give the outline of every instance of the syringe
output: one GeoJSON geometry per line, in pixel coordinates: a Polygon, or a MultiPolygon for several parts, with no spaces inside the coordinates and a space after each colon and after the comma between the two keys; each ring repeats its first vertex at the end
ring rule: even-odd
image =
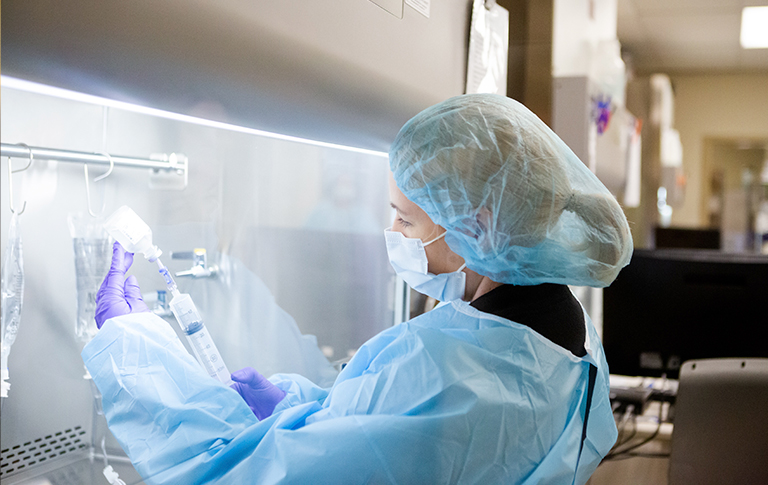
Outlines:
{"type": "Polygon", "coordinates": [[[158,258],[157,262],[160,274],[164,277],[168,290],[173,297],[169,304],[171,309],[195,354],[198,360],[210,376],[227,385],[232,385],[230,374],[189,294],[180,293],[175,282],[167,269],[158,258]]]}

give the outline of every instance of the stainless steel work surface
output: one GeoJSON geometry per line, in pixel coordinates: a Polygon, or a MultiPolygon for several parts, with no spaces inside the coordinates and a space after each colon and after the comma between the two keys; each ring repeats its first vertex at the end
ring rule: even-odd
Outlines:
{"type": "MultiPolygon", "coordinates": [[[[103,485],[108,482],[103,474],[104,462],[100,457],[95,457],[92,461],[85,452],[35,467],[1,480],[2,485],[103,485]]],[[[110,458],[109,463],[118,474],[121,479],[128,485],[135,485],[144,483],[139,475],[130,463],[124,458],[120,459],[110,458]]]]}

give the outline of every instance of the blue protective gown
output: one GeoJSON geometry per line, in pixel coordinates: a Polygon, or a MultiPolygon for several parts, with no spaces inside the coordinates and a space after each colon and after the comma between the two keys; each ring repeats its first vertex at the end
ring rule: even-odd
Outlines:
{"type": "Polygon", "coordinates": [[[299,375],[274,375],[270,380],[288,393],[271,417],[259,422],[237,393],[207,376],[185,350],[168,323],[149,313],[127,315],[109,320],[81,354],[103,397],[103,404],[109,427],[147,483],[330,483],[484,483],[584,483],[613,444],[617,435],[608,395],[608,372],[601,344],[587,317],[587,357],[579,358],[522,325],[477,310],[465,302],[454,302],[384,331],[363,345],[330,389],[321,389],[299,375]],[[576,474],[586,403],[590,363],[598,368],[584,445],[576,474]]]}

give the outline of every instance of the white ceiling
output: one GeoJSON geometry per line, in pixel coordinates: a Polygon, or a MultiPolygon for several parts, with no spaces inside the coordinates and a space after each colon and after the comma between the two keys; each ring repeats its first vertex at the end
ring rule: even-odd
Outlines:
{"type": "Polygon", "coordinates": [[[622,45],[622,50],[628,54],[628,62],[637,73],[661,72],[675,73],[768,72],[768,49],[742,49],[739,42],[742,7],[768,5],[768,0],[618,0],[618,37],[622,45]]]}

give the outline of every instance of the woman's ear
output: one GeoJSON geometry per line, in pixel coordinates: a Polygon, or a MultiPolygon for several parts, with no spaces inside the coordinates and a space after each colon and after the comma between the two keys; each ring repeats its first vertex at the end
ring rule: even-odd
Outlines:
{"type": "Polygon", "coordinates": [[[464,219],[462,222],[464,226],[462,229],[458,229],[458,231],[477,240],[482,236],[490,231],[493,227],[493,213],[488,209],[484,207],[480,207],[472,217],[464,219]]]}
{"type": "Polygon", "coordinates": [[[481,234],[490,232],[494,226],[493,219],[493,213],[487,208],[483,206],[479,208],[475,216],[476,221],[478,226],[481,230],[481,234]]]}

